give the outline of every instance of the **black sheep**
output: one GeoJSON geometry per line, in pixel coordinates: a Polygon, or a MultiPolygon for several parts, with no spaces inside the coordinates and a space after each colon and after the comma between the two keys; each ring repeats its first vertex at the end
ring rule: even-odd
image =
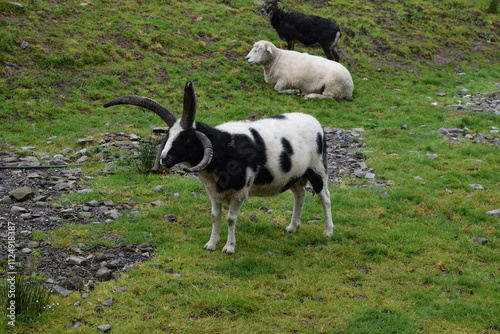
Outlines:
{"type": "Polygon", "coordinates": [[[279,7],[279,3],[284,3],[280,0],[266,0],[263,2],[256,1],[253,3],[262,7],[261,14],[270,16],[270,20],[271,24],[278,34],[280,38],[287,42],[288,50],[293,50],[296,41],[308,46],[318,43],[322,48],[327,58],[338,62],[340,58],[336,48],[341,35],[341,31],[338,25],[334,22],[328,19],[313,15],[307,15],[297,12],[286,12],[279,7]]]}

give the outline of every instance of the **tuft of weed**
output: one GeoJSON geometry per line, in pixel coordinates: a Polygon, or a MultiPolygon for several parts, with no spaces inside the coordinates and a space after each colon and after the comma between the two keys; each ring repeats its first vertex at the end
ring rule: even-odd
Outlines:
{"type": "Polygon", "coordinates": [[[0,282],[0,306],[3,311],[4,316],[1,318],[8,319],[9,325],[19,322],[33,323],[46,309],[46,306],[49,304],[51,293],[50,289],[46,287],[42,279],[23,268],[16,273],[8,273],[0,282]]]}
{"type": "Polygon", "coordinates": [[[154,164],[157,153],[157,147],[158,143],[150,137],[149,139],[140,143],[138,149],[138,158],[136,162],[137,169],[139,173],[144,174],[150,173],[152,168],[154,164]]]}

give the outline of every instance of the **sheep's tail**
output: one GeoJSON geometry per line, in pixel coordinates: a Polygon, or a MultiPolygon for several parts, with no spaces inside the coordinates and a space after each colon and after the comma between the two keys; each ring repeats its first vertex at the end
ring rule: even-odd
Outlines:
{"type": "Polygon", "coordinates": [[[331,49],[334,49],[337,45],[340,39],[342,34],[340,30],[338,30],[336,34],[335,38],[331,46],[331,49]]]}
{"type": "Polygon", "coordinates": [[[327,151],[326,136],[324,130],[323,131],[323,140],[322,138],[323,143],[322,144],[323,148],[322,155],[323,163],[325,171],[325,172],[328,176],[328,166],[327,155],[327,151]]]}

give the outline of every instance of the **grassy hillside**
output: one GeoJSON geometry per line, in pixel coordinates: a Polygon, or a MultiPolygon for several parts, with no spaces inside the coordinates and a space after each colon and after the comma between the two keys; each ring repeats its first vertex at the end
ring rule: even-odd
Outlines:
{"type": "MultiPolygon", "coordinates": [[[[99,191],[87,196],[71,195],[72,202],[111,199],[125,202],[133,196],[140,204],[158,200],[154,185],[167,184],[169,193],[180,193],[179,199],[163,196],[167,209],[142,205],[141,215],[98,227],[124,243],[144,242],[145,232],[158,251],[154,260],[180,275],[143,264],[117,280],[99,284],[85,301],[76,293],[67,298],[52,297],[56,306],[33,324],[18,323],[17,328],[0,327],[18,333],[98,333],[97,326],[108,322],[116,333],[447,333],[497,333],[500,328],[499,218],[484,214],[500,207],[500,147],[466,139],[455,145],[438,133],[438,128],[463,128],[465,133],[499,137],[500,116],[447,106],[468,101],[462,95],[497,92],[500,84],[500,16],[487,13],[490,0],[324,1],[287,1],[288,8],[335,19],[342,26],[341,61],[351,72],[356,87],[350,100],[304,100],[298,96],[280,95],[264,82],[262,67],[249,65],[243,60],[255,41],[263,39],[285,46],[251,0],[181,1],[82,1],[30,1],[21,7],[0,0],[0,142],[18,146],[32,146],[55,155],[65,148],[75,148],[77,139],[106,132],[130,131],[147,138],[153,126],[163,125],[156,115],[133,107],[102,108],[102,104],[121,94],[140,94],[156,99],[177,113],[182,109],[182,88],[187,79],[195,82],[198,99],[198,120],[210,124],[295,111],[313,114],[327,127],[363,128],[364,152],[378,179],[392,185],[386,188],[372,187],[363,180],[347,180],[331,187],[336,232],[331,240],[321,237],[321,224],[307,224],[295,235],[282,235],[292,206],[289,192],[273,199],[254,198],[243,207],[238,224],[238,246],[235,256],[201,250],[211,231],[209,201],[198,181],[176,175],[144,175],[127,168],[88,181],[99,191]],[[94,308],[112,297],[116,305],[97,313],[94,308]],[[179,222],[171,225],[162,218],[165,213],[177,214],[179,222]],[[268,202],[273,215],[261,210],[263,203],[268,202]],[[489,240],[485,245],[472,241],[479,236],[489,240]],[[481,184],[485,190],[474,190],[468,184],[481,184]],[[78,330],[67,329],[77,321],[82,325],[78,330]],[[133,184],[138,188],[124,192],[122,187],[133,184]],[[426,154],[437,154],[437,159],[429,159],[426,154]],[[258,222],[248,219],[255,213],[258,222]]],[[[55,244],[96,242],[89,227],[68,225],[49,234],[55,244]]],[[[316,197],[308,196],[302,220],[310,220],[321,214],[321,206],[316,197]]],[[[323,56],[321,50],[299,46],[295,49],[323,56]]]]}

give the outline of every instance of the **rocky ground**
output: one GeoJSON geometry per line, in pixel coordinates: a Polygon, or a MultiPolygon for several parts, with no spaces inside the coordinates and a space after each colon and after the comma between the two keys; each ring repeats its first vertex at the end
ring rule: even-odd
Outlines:
{"type": "MultiPolygon", "coordinates": [[[[6,144],[0,145],[0,247],[0,258],[5,264],[9,259],[9,226],[15,226],[15,254],[17,263],[30,263],[35,271],[42,274],[55,284],[57,293],[64,295],[73,290],[82,290],[84,286],[111,279],[136,263],[149,260],[154,252],[154,244],[124,244],[119,240],[113,240],[115,246],[110,247],[98,246],[90,249],[87,245],[76,244],[66,248],[52,247],[50,238],[41,241],[36,231],[46,232],[60,228],[66,223],[81,224],[112,224],[119,216],[140,214],[134,202],[120,203],[91,201],[86,203],[76,204],[67,200],[56,201],[61,195],[73,192],[83,193],[93,191],[88,181],[92,176],[85,173],[80,166],[90,160],[119,158],[110,152],[128,152],[128,156],[137,156],[142,140],[137,135],[128,133],[107,134],[100,138],[83,138],[76,143],[77,150],[67,149],[53,157],[32,148],[12,148],[6,144]],[[89,152],[100,152],[98,158],[89,152]]],[[[334,184],[347,179],[360,180],[355,184],[365,186],[387,186],[378,173],[369,168],[363,153],[363,128],[347,130],[326,127],[325,131],[327,139],[329,180],[334,184]]],[[[466,108],[474,112],[500,113],[500,91],[493,94],[470,96],[470,104],[449,106],[453,108],[466,108]]],[[[499,137],[480,133],[471,134],[463,129],[442,128],[438,131],[448,140],[455,142],[466,140],[488,143],[500,147],[499,137]]],[[[102,164],[102,173],[110,172],[115,165],[111,162],[102,164]]],[[[167,215],[165,219],[170,219],[175,221],[176,217],[167,215]]],[[[492,134],[499,129],[491,129],[492,134]]]]}

